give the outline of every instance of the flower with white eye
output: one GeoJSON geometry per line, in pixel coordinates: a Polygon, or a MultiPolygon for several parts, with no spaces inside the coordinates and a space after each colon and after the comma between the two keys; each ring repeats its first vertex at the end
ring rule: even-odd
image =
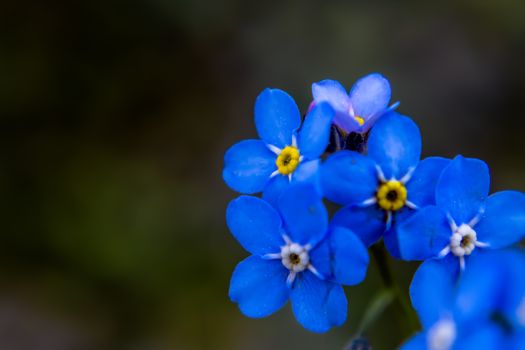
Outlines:
{"type": "Polygon", "coordinates": [[[284,191],[278,202],[277,210],[264,200],[248,196],[242,196],[230,203],[227,212],[227,223],[232,233],[245,249],[254,254],[238,264],[231,279],[229,296],[246,316],[258,318],[268,316],[281,308],[290,299],[296,319],[306,328],[315,332],[326,332],[332,327],[341,325],[346,320],[347,302],[342,285],[355,285],[364,279],[368,263],[367,250],[358,238],[348,229],[328,226],[328,213],[315,187],[310,185],[295,185],[284,191]]]}
{"type": "MultiPolygon", "coordinates": [[[[522,349],[525,342],[525,281],[522,277],[525,269],[525,253],[519,249],[504,249],[502,250],[489,250],[470,259],[468,267],[457,279],[452,276],[450,268],[455,261],[452,253],[448,261],[433,258],[423,263],[414,276],[410,288],[410,295],[412,303],[424,329],[403,345],[400,350],[413,350],[417,349],[436,350],[487,349],[522,349]]],[[[460,231],[466,235],[462,237],[470,237],[474,234],[471,229],[464,226],[460,231]]]]}
{"type": "Polygon", "coordinates": [[[436,258],[448,260],[448,256],[456,257],[462,271],[467,267],[467,257],[471,256],[481,249],[500,249],[511,245],[519,241],[525,233],[525,194],[514,191],[504,191],[488,196],[490,181],[488,168],[484,161],[458,156],[443,170],[436,187],[436,205],[423,208],[404,223],[398,227],[400,251],[403,259],[408,260],[426,260],[436,258]]]}

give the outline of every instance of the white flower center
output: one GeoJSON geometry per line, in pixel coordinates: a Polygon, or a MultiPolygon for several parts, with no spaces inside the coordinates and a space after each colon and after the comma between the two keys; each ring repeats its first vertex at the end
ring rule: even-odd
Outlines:
{"type": "Polygon", "coordinates": [[[289,243],[281,248],[281,259],[282,263],[285,267],[291,271],[296,273],[301,272],[308,268],[310,260],[307,248],[300,245],[296,243],[289,243]]]}
{"type": "Polygon", "coordinates": [[[476,247],[477,239],[477,234],[470,225],[463,224],[457,228],[453,234],[450,239],[450,250],[455,256],[462,257],[466,255],[470,255],[476,247]]]}
{"type": "Polygon", "coordinates": [[[445,319],[438,321],[435,325],[431,327],[427,333],[427,345],[429,350],[450,350],[456,338],[456,327],[453,321],[449,319],[445,319]]]}

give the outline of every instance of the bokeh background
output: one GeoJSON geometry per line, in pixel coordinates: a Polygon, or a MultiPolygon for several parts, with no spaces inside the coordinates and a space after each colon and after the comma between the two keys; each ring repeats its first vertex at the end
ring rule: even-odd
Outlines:
{"type": "MultiPolygon", "coordinates": [[[[224,218],[226,204],[237,195],[221,182],[223,152],[236,141],[255,136],[252,108],[256,96],[264,87],[279,87],[291,93],[304,112],[311,98],[310,83],[331,77],[349,87],[359,77],[378,70],[391,80],[394,100],[401,101],[400,111],[414,118],[422,130],[425,156],[462,154],[484,159],[490,164],[494,190],[509,188],[525,191],[525,2],[520,0],[400,1],[248,1],[236,0],[50,1],[6,0],[0,6],[0,348],[5,350],[120,349],[341,349],[351,337],[372,295],[383,288],[374,263],[364,284],[346,290],[351,303],[349,322],[325,335],[309,334],[294,321],[289,307],[264,321],[244,318],[227,298],[228,280],[235,265],[247,255],[228,233],[224,218]]],[[[367,334],[375,349],[393,349],[407,336],[399,310],[394,304],[367,334]]],[[[393,262],[396,278],[406,290],[416,265],[393,262]]]]}

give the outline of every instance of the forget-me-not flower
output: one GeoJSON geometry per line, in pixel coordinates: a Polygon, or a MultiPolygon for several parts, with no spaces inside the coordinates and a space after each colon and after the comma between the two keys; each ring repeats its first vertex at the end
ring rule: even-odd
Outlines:
{"type": "Polygon", "coordinates": [[[525,265],[525,257],[523,252],[512,250],[510,251],[488,251],[474,256],[469,263],[469,268],[461,277],[456,285],[446,266],[434,259],[419,269],[414,277],[410,290],[413,305],[418,314],[424,329],[405,344],[401,350],[462,350],[466,349],[487,350],[503,349],[508,350],[521,350],[525,341],[525,280],[522,276],[525,265]]]}
{"type": "Polygon", "coordinates": [[[489,171],[487,165],[481,160],[457,156],[443,171],[436,187],[436,205],[426,207],[413,216],[398,228],[399,245],[401,257],[407,260],[425,260],[435,258],[441,258],[445,264],[455,271],[454,263],[464,270],[467,258],[481,249],[499,249],[516,243],[525,236],[525,194],[514,191],[504,191],[488,196],[490,183],[489,171]]]}
{"type": "Polygon", "coordinates": [[[223,178],[229,187],[241,193],[251,194],[263,191],[263,197],[271,202],[275,202],[283,190],[288,187],[291,182],[315,181],[320,163],[319,158],[324,152],[328,144],[330,128],[335,112],[327,103],[321,103],[315,106],[307,115],[301,128],[301,116],[298,108],[291,96],[279,89],[266,89],[258,97],[255,104],[255,125],[261,140],[246,140],[233,145],[225,154],[225,166],[223,172],[223,178]]]}
{"type": "Polygon", "coordinates": [[[332,223],[348,228],[357,234],[366,245],[371,245],[384,235],[387,247],[392,255],[398,257],[397,237],[395,226],[403,221],[419,208],[434,204],[435,185],[441,171],[449,161],[443,158],[433,157],[420,161],[421,147],[421,139],[418,127],[411,119],[393,111],[379,119],[371,131],[368,141],[368,156],[351,151],[341,151],[330,156],[322,167],[321,179],[324,193],[329,200],[346,206],[335,215],[332,223]]]}
{"type": "Polygon", "coordinates": [[[229,293],[231,300],[237,303],[242,313],[249,317],[258,318],[269,316],[284,306],[290,298],[295,318],[307,329],[316,332],[327,332],[330,328],[343,324],[347,315],[347,300],[341,285],[355,285],[364,279],[369,261],[367,251],[357,236],[347,229],[328,226],[328,214],[316,189],[311,185],[296,185],[288,188],[278,200],[277,210],[264,200],[249,196],[242,196],[231,202],[227,210],[227,223],[233,235],[245,249],[253,255],[238,264],[232,276],[229,293]]]}
{"type": "Polygon", "coordinates": [[[334,123],[346,133],[356,132],[361,133],[366,133],[379,118],[388,111],[396,108],[398,103],[388,107],[391,97],[391,89],[388,80],[380,74],[374,73],[366,76],[360,79],[354,84],[349,94],[340,83],[334,80],[325,80],[312,84],[312,92],[314,100],[313,105],[324,102],[328,102],[336,112],[334,123]]]}

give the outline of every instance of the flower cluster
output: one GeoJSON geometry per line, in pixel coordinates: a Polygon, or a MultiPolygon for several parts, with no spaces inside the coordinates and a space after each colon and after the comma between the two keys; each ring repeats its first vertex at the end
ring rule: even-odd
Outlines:
{"type": "Polygon", "coordinates": [[[390,82],[379,74],[370,74],[357,81],[348,93],[337,81],[325,80],[312,85],[313,100],[303,119],[294,99],[280,89],[265,89],[255,102],[255,125],[260,139],[240,141],[226,152],[223,178],[228,186],[243,195],[231,202],[227,210],[227,224],[234,237],[252,255],[237,266],[231,280],[229,296],[248,317],[265,317],[279,310],[290,299],[295,318],[306,328],[315,332],[324,332],[346,321],[347,301],[342,286],[359,284],[365,277],[369,260],[366,248],[382,240],[393,258],[423,261],[412,282],[411,299],[425,330],[405,345],[406,349],[443,350],[461,348],[456,345],[470,340],[483,342],[485,337],[512,344],[521,340],[525,321],[525,281],[516,273],[525,267],[525,259],[520,252],[501,250],[518,242],[525,236],[525,194],[513,191],[504,191],[489,195],[490,178],[487,165],[481,160],[458,156],[453,159],[434,157],[421,159],[422,143],[418,126],[408,117],[396,112],[398,103],[391,104],[390,82]],[[323,203],[324,199],[341,206],[331,219],[323,203]]]}

